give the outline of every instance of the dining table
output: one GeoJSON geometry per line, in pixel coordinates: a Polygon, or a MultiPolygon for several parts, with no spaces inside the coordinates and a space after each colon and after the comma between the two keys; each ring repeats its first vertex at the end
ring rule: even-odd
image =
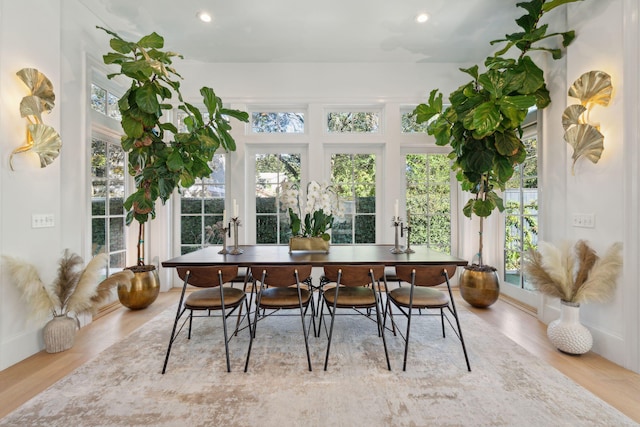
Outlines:
{"type": "Polygon", "coordinates": [[[405,265],[448,265],[465,266],[469,263],[463,259],[447,254],[439,252],[422,245],[412,246],[413,253],[393,253],[394,245],[378,244],[332,244],[328,252],[296,251],[290,251],[289,245],[261,245],[238,245],[240,254],[220,253],[221,246],[209,246],[162,262],[162,267],[191,267],[221,265],[237,265],[241,267],[248,267],[256,265],[302,265],[309,264],[315,267],[320,267],[327,265],[349,264],[354,265],[382,264],[386,266],[405,265]]]}

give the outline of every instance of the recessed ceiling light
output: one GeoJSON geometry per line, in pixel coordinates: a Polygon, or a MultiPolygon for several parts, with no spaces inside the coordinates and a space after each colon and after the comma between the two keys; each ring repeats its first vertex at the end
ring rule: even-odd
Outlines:
{"type": "Polygon", "coordinates": [[[420,23],[424,23],[428,21],[429,17],[430,16],[426,13],[421,13],[416,16],[416,22],[420,23]]]}
{"type": "Polygon", "coordinates": [[[208,12],[202,11],[200,12],[198,12],[196,16],[203,22],[205,22],[207,23],[212,21],[212,17],[208,12]]]}

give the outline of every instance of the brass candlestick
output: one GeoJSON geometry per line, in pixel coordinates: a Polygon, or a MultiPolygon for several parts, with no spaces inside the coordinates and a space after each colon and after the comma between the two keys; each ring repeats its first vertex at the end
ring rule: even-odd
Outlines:
{"type": "Polygon", "coordinates": [[[227,254],[229,253],[227,249],[227,233],[231,234],[230,233],[230,227],[229,225],[226,227],[224,227],[220,230],[222,230],[223,242],[222,249],[217,253],[222,254],[227,254]]]}

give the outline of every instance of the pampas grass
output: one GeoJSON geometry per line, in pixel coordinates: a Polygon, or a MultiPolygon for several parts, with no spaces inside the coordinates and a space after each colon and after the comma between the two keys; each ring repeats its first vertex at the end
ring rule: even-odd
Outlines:
{"type": "Polygon", "coordinates": [[[10,276],[21,291],[23,299],[28,302],[31,308],[30,317],[35,320],[40,321],[45,320],[52,315],[56,316],[73,314],[77,316],[84,313],[95,313],[97,306],[108,298],[113,288],[120,283],[129,283],[134,273],[128,270],[117,273],[99,283],[100,275],[107,265],[108,255],[103,253],[96,256],[84,267],[84,263],[81,257],[67,249],[60,260],[57,277],[52,284],[47,285],[42,282],[35,266],[13,257],[7,256],[2,256],[2,260],[8,270],[10,276]]]}
{"type": "Polygon", "coordinates": [[[580,240],[572,247],[569,243],[564,243],[557,247],[547,242],[540,242],[538,250],[529,252],[524,264],[524,271],[537,290],[547,295],[572,303],[593,302],[607,302],[611,297],[615,289],[617,279],[622,269],[622,243],[615,243],[607,250],[601,259],[584,240],[580,240]]]}

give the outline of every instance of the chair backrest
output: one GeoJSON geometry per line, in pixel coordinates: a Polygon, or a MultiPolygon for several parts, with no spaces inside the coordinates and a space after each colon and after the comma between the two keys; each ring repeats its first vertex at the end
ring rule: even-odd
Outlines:
{"type": "Polygon", "coordinates": [[[412,283],[412,273],[415,269],[415,286],[436,286],[445,283],[446,279],[444,273],[446,271],[450,279],[455,274],[457,266],[453,265],[396,265],[396,276],[401,280],[405,282],[412,283]]]}
{"type": "Polygon", "coordinates": [[[250,270],[253,278],[258,281],[262,281],[263,275],[264,274],[265,279],[265,284],[272,287],[286,287],[297,284],[296,281],[295,271],[297,270],[298,274],[298,281],[303,282],[310,277],[312,269],[312,265],[266,265],[262,266],[252,266],[250,270]]]}
{"type": "Polygon", "coordinates": [[[219,280],[219,272],[222,272],[222,283],[227,283],[238,276],[238,265],[222,265],[218,266],[188,267],[183,267],[177,268],[178,275],[183,280],[185,280],[189,271],[188,284],[197,287],[203,288],[220,286],[221,284],[219,280]]]}
{"type": "Polygon", "coordinates": [[[349,286],[347,287],[366,286],[372,283],[371,275],[371,271],[373,271],[373,277],[377,280],[384,277],[384,272],[385,266],[381,264],[365,265],[348,265],[328,265],[324,266],[324,277],[331,282],[338,282],[338,275],[341,270],[340,285],[349,286]]]}

